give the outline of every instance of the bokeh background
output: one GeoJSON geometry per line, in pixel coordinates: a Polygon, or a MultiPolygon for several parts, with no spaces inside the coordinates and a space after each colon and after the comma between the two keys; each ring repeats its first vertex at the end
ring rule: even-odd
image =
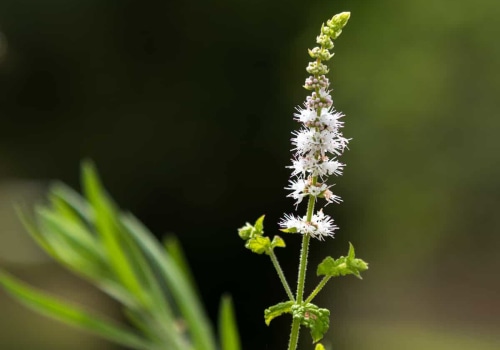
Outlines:
{"type": "MultiPolygon", "coordinates": [[[[354,278],[337,279],[326,287],[317,303],[332,308],[333,318],[327,341],[333,349],[354,350],[430,349],[443,350],[500,350],[500,286],[498,253],[500,246],[500,117],[500,87],[499,0],[459,2],[451,0],[244,1],[240,0],[141,1],[123,0],[1,0],[0,5],[0,266],[37,286],[118,318],[118,306],[90,286],[60,269],[34,247],[14,216],[13,203],[39,201],[51,179],[60,179],[78,189],[80,159],[90,156],[96,163],[107,188],[122,207],[131,210],[159,236],[174,232],[182,242],[211,318],[215,320],[220,294],[227,292],[233,295],[245,349],[286,349],[290,319],[284,316],[266,328],[261,310],[286,298],[269,261],[244,249],[235,229],[265,213],[267,233],[275,233],[280,215],[295,208],[284,189],[289,177],[290,133],[298,125],[291,119],[295,106],[303,102],[307,92],[302,89],[308,57],[306,49],[312,47],[321,23],[339,11],[352,11],[351,20],[336,44],[331,74],[335,107],[347,115],[344,135],[354,138],[343,159],[348,168],[333,190],[344,198],[344,203],[326,208],[341,228],[334,240],[312,243],[310,262],[314,265],[326,256],[345,254],[350,240],[371,267],[362,282],[354,278]]],[[[42,349],[119,349],[113,345],[25,310],[0,291],[0,348],[5,350],[42,349]]],[[[288,248],[279,252],[279,258],[294,285],[300,238],[287,235],[288,248]]],[[[312,266],[307,277],[311,289],[317,281],[312,266]]],[[[300,348],[309,349],[309,336],[304,332],[300,348]]]]}

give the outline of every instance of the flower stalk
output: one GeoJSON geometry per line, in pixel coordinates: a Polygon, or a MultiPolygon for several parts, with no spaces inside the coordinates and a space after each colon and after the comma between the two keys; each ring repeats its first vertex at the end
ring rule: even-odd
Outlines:
{"type": "MultiPolygon", "coordinates": [[[[320,35],[316,38],[317,46],[308,51],[312,59],[305,70],[311,75],[305,80],[304,89],[311,91],[302,107],[298,107],[293,119],[302,124],[300,128],[292,133],[293,156],[290,168],[292,172],[287,190],[292,191],[288,196],[296,200],[296,207],[307,198],[307,209],[304,217],[286,213],[279,223],[282,232],[302,234],[302,243],[299,262],[296,296],[292,295],[274,254],[273,241],[262,235],[262,222],[256,222],[255,227],[249,224],[240,230],[240,236],[247,240],[246,247],[257,253],[265,253],[270,255],[290,301],[275,304],[264,311],[266,324],[276,317],[286,313],[292,314],[292,324],[288,346],[288,350],[297,350],[301,325],[309,328],[314,342],[318,342],[328,330],[330,311],[310,303],[332,277],[352,274],[360,278],[360,272],[369,268],[364,261],[355,258],[353,245],[350,245],[348,256],[336,259],[328,257],[317,267],[317,274],[325,277],[304,302],[304,291],[308,261],[309,245],[311,237],[323,242],[327,237],[333,237],[338,228],[331,217],[323,212],[322,208],[315,212],[317,199],[324,199],[326,204],[342,202],[341,198],[330,191],[332,185],[326,184],[330,176],[341,176],[345,165],[338,160],[350,141],[342,135],[341,129],[344,124],[342,120],[344,115],[334,109],[329,80],[326,76],[328,68],[323,62],[330,60],[334,56],[330,51],[334,46],[333,41],[340,35],[350,16],[347,11],[334,16],[321,26],[320,35]],[[244,228],[246,233],[242,235],[244,228]]],[[[323,346],[318,344],[320,350],[323,346]]]]}

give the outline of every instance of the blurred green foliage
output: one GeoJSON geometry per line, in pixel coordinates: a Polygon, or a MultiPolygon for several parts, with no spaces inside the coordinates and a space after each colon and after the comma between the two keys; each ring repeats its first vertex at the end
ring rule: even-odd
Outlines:
{"type": "MultiPolygon", "coordinates": [[[[122,305],[123,313],[136,330],[122,326],[31,287],[0,270],[0,286],[22,303],[45,315],[92,332],[106,339],[132,349],[145,350],[157,350],[167,348],[174,350],[216,350],[216,343],[210,325],[198,298],[185,260],[178,244],[167,241],[168,252],[164,250],[147,229],[129,213],[121,212],[103,188],[92,163],[84,162],[82,166],[82,179],[84,198],[63,184],[55,184],[49,194],[50,206],[38,206],[33,220],[20,212],[24,224],[34,240],[56,261],[78,275],[86,279],[122,305]]],[[[241,350],[238,333],[231,301],[226,296],[221,303],[219,330],[221,337],[222,350],[241,350]]]]}
{"type": "MultiPolygon", "coordinates": [[[[500,87],[500,47],[497,43],[499,4],[497,0],[470,2],[418,0],[277,1],[194,1],[182,2],[90,1],[31,1],[3,0],[0,4],[0,29],[8,46],[0,61],[0,178],[59,178],[73,186],[78,182],[74,170],[82,156],[94,158],[117,201],[135,213],[156,232],[176,231],[191,263],[211,319],[216,319],[219,295],[228,290],[234,297],[236,309],[249,316],[283,296],[269,263],[241,253],[240,242],[233,228],[266,209],[266,222],[274,222],[294,205],[285,198],[290,132],[295,128],[291,115],[305,97],[302,86],[308,46],[324,17],[345,10],[351,11],[350,27],[339,40],[330,75],[335,106],[346,114],[345,136],[354,138],[343,160],[347,165],[344,178],[332,189],[344,199],[343,205],[327,207],[341,227],[335,240],[323,248],[339,255],[350,240],[372,268],[361,286],[342,283],[327,302],[333,304],[332,336],[341,319],[351,320],[344,337],[330,338],[336,349],[370,349],[393,340],[405,349],[405,339],[392,334],[405,331],[393,326],[406,323],[429,349],[445,349],[443,342],[459,349],[470,349],[462,334],[474,345],[486,338],[498,347],[499,282],[497,278],[500,220],[495,211],[500,207],[500,145],[497,134],[500,87]],[[266,270],[265,286],[250,286],[233,274],[212,274],[215,266],[230,266],[235,262],[255,267],[243,278],[254,281],[266,270]],[[363,343],[355,325],[361,318],[374,327],[384,321],[388,331],[377,333],[376,341],[363,343]],[[203,252],[216,238],[220,253],[203,252]],[[444,325],[443,340],[437,340],[436,329],[444,325]]],[[[245,348],[256,349],[263,339],[270,349],[283,344],[269,333],[259,315],[240,318],[245,348]]],[[[280,263],[294,275],[297,258],[292,242],[286,244],[291,248],[280,254],[280,263]]],[[[283,334],[288,332],[288,320],[283,320],[283,334]]]]}

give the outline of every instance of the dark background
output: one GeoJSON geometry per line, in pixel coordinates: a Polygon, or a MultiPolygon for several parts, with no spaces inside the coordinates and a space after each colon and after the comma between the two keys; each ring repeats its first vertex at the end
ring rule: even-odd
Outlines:
{"type": "MultiPolygon", "coordinates": [[[[182,242],[211,318],[215,320],[220,295],[228,291],[234,298],[245,349],[285,349],[291,320],[283,316],[267,328],[263,322],[262,309],[286,298],[269,260],[246,251],[235,229],[265,213],[267,233],[276,234],[279,217],[294,210],[293,201],[286,198],[290,156],[290,132],[298,127],[291,115],[308,93],[301,87],[306,76],[307,48],[312,48],[321,24],[339,11],[352,11],[350,22],[337,42],[329,76],[332,82],[334,105],[346,114],[344,135],[354,138],[342,159],[348,166],[333,190],[345,203],[326,207],[340,227],[335,240],[311,243],[309,289],[315,285],[314,266],[327,255],[345,254],[350,240],[370,266],[362,283],[352,277],[334,280],[322,293],[318,303],[332,309],[333,317],[327,341],[335,349],[377,350],[382,349],[491,350],[500,348],[500,283],[498,272],[500,186],[499,99],[500,88],[499,1],[493,0],[470,2],[424,0],[334,1],[222,1],[45,0],[41,1],[0,0],[0,264],[33,284],[112,315],[117,314],[116,306],[86,284],[68,276],[33,249],[13,214],[12,203],[21,198],[39,198],[47,181],[58,178],[77,188],[79,160],[90,156],[96,163],[107,188],[121,206],[135,213],[158,236],[174,232],[182,242]]],[[[111,345],[25,310],[0,292],[0,348],[8,350],[36,349],[116,349],[111,345]]],[[[291,284],[295,285],[300,238],[286,235],[288,248],[277,252],[291,284]]],[[[305,349],[310,338],[305,332],[300,345],[305,349]]]]}

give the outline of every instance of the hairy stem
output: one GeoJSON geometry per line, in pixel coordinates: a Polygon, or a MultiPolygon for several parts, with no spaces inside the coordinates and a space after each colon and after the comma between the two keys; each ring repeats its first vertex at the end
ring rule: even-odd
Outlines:
{"type": "Polygon", "coordinates": [[[295,299],[288,283],[285,277],[282,269],[278,261],[273,249],[270,249],[270,252],[267,254],[269,255],[274,266],[277,272],[281,282],[287,294],[287,295],[291,301],[295,301],[295,299]]]}
{"type": "Polygon", "coordinates": [[[306,304],[311,302],[315,296],[319,293],[329,280],[332,277],[330,276],[324,276],[324,277],[320,282],[318,285],[304,302],[306,304]]]}
{"type": "MultiPolygon", "coordinates": [[[[308,251],[309,247],[310,235],[308,234],[303,234],[301,254],[299,265],[299,275],[298,280],[297,293],[296,304],[303,304],[303,298],[305,281],[307,264],[308,251]]],[[[288,350],[296,350],[298,343],[299,334],[300,328],[300,319],[294,317],[292,324],[289,345],[288,350]]],[[[307,212],[306,221],[309,222],[311,221],[314,210],[315,202],[315,197],[311,196],[309,198],[307,212]]],[[[312,181],[314,185],[317,181],[317,177],[313,177],[312,181]]]]}

